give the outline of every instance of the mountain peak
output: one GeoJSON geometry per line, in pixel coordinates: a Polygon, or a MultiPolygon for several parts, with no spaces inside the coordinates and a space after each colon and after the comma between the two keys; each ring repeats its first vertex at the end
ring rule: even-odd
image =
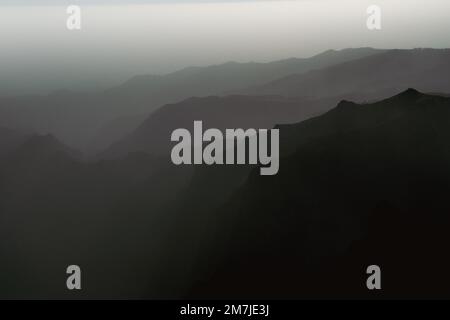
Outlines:
{"type": "Polygon", "coordinates": [[[413,88],[408,88],[408,89],[400,93],[393,97],[394,98],[398,98],[411,100],[412,99],[414,100],[420,97],[424,96],[424,94],[413,88]]]}
{"type": "Polygon", "coordinates": [[[408,88],[408,89],[401,93],[401,95],[407,95],[412,96],[410,95],[415,95],[422,94],[419,91],[413,88],[408,88]]]}
{"type": "Polygon", "coordinates": [[[337,109],[341,109],[351,107],[358,105],[357,104],[351,101],[345,100],[341,100],[336,107],[337,109]]]}

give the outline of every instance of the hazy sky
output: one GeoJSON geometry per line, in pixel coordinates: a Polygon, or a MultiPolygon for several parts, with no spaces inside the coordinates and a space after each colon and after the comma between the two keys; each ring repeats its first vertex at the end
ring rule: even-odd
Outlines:
{"type": "Polygon", "coordinates": [[[0,0],[0,94],[46,92],[59,88],[80,89],[107,86],[120,83],[133,75],[152,73],[166,73],[186,66],[216,64],[228,61],[267,61],[293,57],[306,57],[328,49],[368,46],[381,48],[450,47],[450,0],[350,0],[249,1],[135,0],[71,0],[0,0]],[[66,4],[79,4],[82,9],[82,31],[68,31],[66,27],[66,4]],[[369,31],[366,27],[366,9],[371,4],[378,4],[382,9],[382,31],[369,31]]]}

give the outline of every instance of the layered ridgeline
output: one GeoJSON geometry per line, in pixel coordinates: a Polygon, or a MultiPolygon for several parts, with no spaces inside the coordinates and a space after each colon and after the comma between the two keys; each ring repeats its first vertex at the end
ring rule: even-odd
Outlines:
{"type": "Polygon", "coordinates": [[[165,105],[150,115],[144,122],[128,135],[112,145],[98,156],[103,159],[121,158],[132,152],[142,152],[169,157],[173,146],[170,140],[171,135],[174,130],[181,128],[192,130],[194,121],[202,120],[204,128],[216,128],[222,130],[229,128],[241,128],[245,130],[249,128],[266,129],[271,129],[277,124],[291,123],[303,120],[326,111],[332,102],[327,99],[314,101],[297,98],[286,98],[278,96],[243,96],[234,95],[221,97],[214,96],[201,98],[190,98],[175,104],[165,105]]]}
{"type": "Polygon", "coordinates": [[[0,251],[4,263],[0,265],[1,297],[74,297],[61,283],[61,274],[74,260],[83,267],[84,287],[78,297],[116,298],[239,297],[263,298],[330,297],[362,297],[369,293],[365,286],[367,265],[376,264],[382,267],[382,296],[429,297],[448,294],[450,283],[447,271],[450,266],[446,253],[448,243],[450,175],[450,98],[423,94],[411,89],[393,97],[376,103],[362,105],[344,101],[326,114],[296,124],[280,126],[281,159],[279,173],[274,176],[259,176],[259,168],[248,166],[174,166],[165,158],[161,159],[144,152],[132,153],[118,159],[84,163],[75,152],[51,136],[27,136],[21,143],[12,138],[9,151],[0,159],[0,230],[3,235],[0,251]]]}
{"type": "Polygon", "coordinates": [[[384,51],[368,48],[360,48],[326,52],[310,58],[300,59],[295,58],[268,63],[228,63],[215,66],[187,68],[167,75],[138,76],[117,87],[100,92],[80,93],[61,90],[46,96],[0,97],[0,125],[21,130],[33,130],[42,134],[51,133],[71,146],[91,152],[103,149],[133,129],[150,113],[164,104],[173,103],[195,96],[218,95],[225,92],[262,84],[291,74],[304,72],[383,52],[384,51]]]}
{"type": "MultiPolygon", "coordinates": [[[[119,141],[136,138],[136,128],[157,109],[166,104],[173,104],[192,97],[205,97],[206,101],[196,100],[200,103],[211,101],[208,96],[239,95],[257,95],[287,97],[299,97],[303,102],[298,106],[307,110],[313,108],[315,103],[322,105],[316,113],[322,112],[325,105],[330,108],[342,99],[360,101],[377,100],[396,93],[408,87],[418,88],[423,92],[450,92],[450,86],[447,74],[450,69],[450,51],[446,49],[378,50],[367,48],[329,51],[307,59],[290,59],[269,63],[249,63],[245,64],[229,63],[217,66],[189,68],[164,76],[142,76],[132,79],[121,86],[100,92],[90,93],[78,93],[61,90],[47,96],[32,96],[0,98],[0,126],[18,130],[34,131],[43,134],[51,133],[68,145],[92,154],[106,149],[109,144],[119,141]],[[329,102],[321,104],[324,100],[329,102]]],[[[275,115],[280,118],[285,116],[284,110],[280,109],[280,114],[275,115]]],[[[301,118],[292,118],[291,122],[304,120],[303,113],[301,118]]]]}
{"type": "MultiPolygon", "coordinates": [[[[450,98],[427,95],[411,89],[389,99],[371,104],[362,105],[344,101],[326,114],[295,125],[280,126],[282,154],[278,176],[260,177],[258,169],[254,169],[247,180],[226,203],[224,198],[215,202],[219,208],[214,211],[186,199],[190,206],[186,211],[199,218],[190,225],[201,225],[182,239],[196,239],[198,233],[203,235],[200,258],[193,262],[197,269],[192,277],[190,297],[215,298],[386,297],[448,297],[450,260],[446,252],[449,241],[450,203],[450,98]],[[369,292],[366,287],[366,268],[373,264],[380,265],[383,273],[381,293],[369,292]]],[[[208,174],[213,178],[221,177],[222,181],[204,187],[207,181],[206,168],[198,170],[190,188],[189,199],[210,199],[229,191],[221,185],[229,186],[230,174],[208,174]]],[[[178,250],[185,253],[193,247],[187,242],[179,244],[178,250]]]]}
{"type": "Polygon", "coordinates": [[[330,109],[343,99],[359,101],[367,101],[378,100],[402,91],[409,87],[418,87],[427,92],[450,92],[449,74],[450,70],[450,50],[418,49],[416,50],[392,50],[361,58],[302,74],[292,75],[266,85],[239,91],[240,95],[231,95],[223,97],[214,97],[192,98],[174,104],[163,106],[153,113],[137,128],[101,153],[102,157],[120,157],[130,152],[141,151],[165,154],[169,153],[167,141],[172,131],[178,128],[190,128],[194,120],[203,120],[207,126],[221,128],[232,128],[236,126],[244,128],[272,128],[275,124],[296,123],[330,109]]]}
{"type": "Polygon", "coordinates": [[[293,74],[261,86],[238,91],[241,94],[273,94],[287,96],[299,96],[310,99],[345,95],[345,99],[368,100],[377,99],[394,94],[405,88],[411,87],[424,92],[440,92],[445,93],[449,92],[450,80],[448,76],[450,69],[450,49],[415,49],[411,50],[390,50],[383,53],[308,72],[303,74],[293,74]]]}

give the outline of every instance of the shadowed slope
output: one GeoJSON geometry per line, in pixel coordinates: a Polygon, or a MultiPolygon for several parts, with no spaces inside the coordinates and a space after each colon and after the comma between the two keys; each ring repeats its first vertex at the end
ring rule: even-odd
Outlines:
{"type": "Polygon", "coordinates": [[[246,184],[236,193],[231,201],[215,213],[216,221],[209,226],[221,232],[205,239],[205,246],[210,248],[199,261],[192,294],[197,297],[239,298],[362,297],[449,297],[450,279],[447,272],[450,262],[446,254],[449,238],[447,230],[450,226],[448,193],[450,188],[450,99],[422,94],[414,90],[408,90],[401,94],[374,104],[362,105],[345,102],[322,116],[294,125],[280,128],[282,137],[289,137],[288,144],[296,144],[281,158],[279,175],[262,178],[255,168],[246,184]],[[383,292],[376,294],[365,289],[366,267],[372,264],[380,264],[383,274],[383,292]]]}

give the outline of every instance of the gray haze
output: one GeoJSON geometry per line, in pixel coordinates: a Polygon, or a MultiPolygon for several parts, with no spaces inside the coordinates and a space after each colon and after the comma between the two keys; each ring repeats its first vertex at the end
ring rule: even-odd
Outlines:
{"type": "Polygon", "coordinates": [[[445,0],[377,0],[249,1],[107,1],[115,5],[105,5],[106,1],[16,1],[0,1],[0,94],[46,93],[59,89],[90,90],[119,84],[137,74],[163,74],[188,66],[218,64],[230,61],[255,61],[264,62],[292,57],[307,57],[329,49],[339,49],[351,47],[404,48],[427,47],[441,48],[450,47],[448,32],[450,25],[450,2],[445,0]],[[82,5],[82,30],[69,32],[66,28],[66,3],[82,5]],[[381,31],[369,31],[366,27],[366,8],[373,3],[379,4],[383,11],[381,31]]]}

